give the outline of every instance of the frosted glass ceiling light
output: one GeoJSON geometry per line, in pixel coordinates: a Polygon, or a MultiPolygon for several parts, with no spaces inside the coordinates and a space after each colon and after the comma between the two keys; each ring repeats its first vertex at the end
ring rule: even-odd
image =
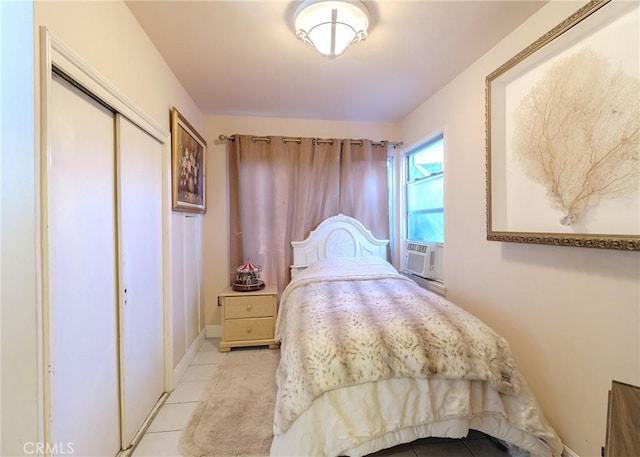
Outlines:
{"type": "Polygon", "coordinates": [[[368,13],[364,4],[359,1],[335,0],[307,0],[302,2],[295,12],[295,25],[296,35],[301,41],[312,44],[317,51],[330,59],[340,55],[352,44],[362,41],[367,38],[368,18],[368,13]]]}

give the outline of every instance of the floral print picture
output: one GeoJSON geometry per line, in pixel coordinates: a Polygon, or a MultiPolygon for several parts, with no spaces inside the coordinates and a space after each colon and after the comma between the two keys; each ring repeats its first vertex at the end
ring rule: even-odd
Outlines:
{"type": "Polygon", "coordinates": [[[206,209],[205,200],[205,166],[206,142],[179,112],[175,107],[171,111],[172,153],[173,209],[177,211],[184,211],[204,213],[206,209]]]}

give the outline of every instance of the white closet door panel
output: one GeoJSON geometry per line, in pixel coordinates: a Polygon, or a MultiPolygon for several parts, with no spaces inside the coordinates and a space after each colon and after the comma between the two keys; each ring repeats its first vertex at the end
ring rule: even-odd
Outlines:
{"type": "Polygon", "coordinates": [[[171,259],[173,272],[172,285],[171,289],[172,293],[172,311],[173,353],[174,369],[187,351],[186,322],[185,292],[184,255],[184,215],[181,213],[174,213],[171,215],[172,221],[172,228],[171,233],[172,239],[171,243],[172,255],[171,259]]]}
{"type": "Polygon", "coordinates": [[[163,303],[162,224],[162,145],[157,141],[125,118],[117,115],[118,159],[118,192],[121,280],[120,285],[122,369],[122,445],[124,450],[131,444],[135,434],[164,391],[163,303]]]}
{"type": "Polygon", "coordinates": [[[115,220],[115,176],[114,117],[112,113],[56,76],[52,82],[49,125],[51,138],[48,162],[48,211],[49,305],[51,384],[51,440],[56,443],[72,443],[75,455],[96,456],[114,456],[120,449],[118,374],[115,220]]]}
{"type": "Polygon", "coordinates": [[[186,327],[187,345],[195,339],[199,333],[200,329],[200,309],[201,293],[200,288],[201,280],[200,276],[201,269],[200,264],[201,255],[200,218],[197,216],[184,216],[184,241],[185,303],[185,309],[187,318],[186,327]]]}

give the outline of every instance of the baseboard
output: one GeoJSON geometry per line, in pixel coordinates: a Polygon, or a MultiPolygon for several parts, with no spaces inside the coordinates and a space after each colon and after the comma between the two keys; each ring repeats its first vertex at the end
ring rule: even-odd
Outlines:
{"type": "Polygon", "coordinates": [[[562,453],[562,457],[580,457],[578,454],[565,445],[562,453]]]}
{"type": "Polygon", "coordinates": [[[207,325],[206,328],[206,337],[209,338],[220,338],[221,336],[221,327],[220,323],[215,325],[207,325]]]}
{"type": "Polygon", "coordinates": [[[203,328],[194,340],[180,361],[174,369],[173,376],[173,385],[176,386],[179,381],[182,377],[200,348],[200,347],[204,341],[206,332],[203,328]]]}

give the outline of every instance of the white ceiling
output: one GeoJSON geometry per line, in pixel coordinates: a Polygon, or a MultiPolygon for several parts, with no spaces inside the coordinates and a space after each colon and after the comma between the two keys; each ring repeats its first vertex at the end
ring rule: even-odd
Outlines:
{"type": "Polygon", "coordinates": [[[545,4],[545,0],[485,1],[378,0],[365,2],[370,14],[369,36],[365,41],[349,48],[343,55],[331,60],[320,55],[312,47],[297,40],[293,28],[293,13],[299,1],[262,0],[194,1],[128,0],[127,5],[187,91],[205,114],[335,120],[395,122],[400,120],[486,52],[545,4]]]}

